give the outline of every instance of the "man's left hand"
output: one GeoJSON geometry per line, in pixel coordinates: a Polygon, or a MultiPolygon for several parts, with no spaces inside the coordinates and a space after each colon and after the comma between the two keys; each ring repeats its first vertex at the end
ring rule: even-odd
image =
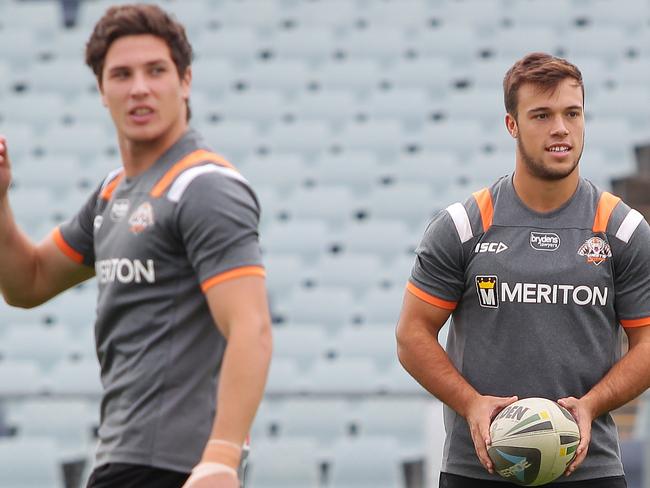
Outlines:
{"type": "Polygon", "coordinates": [[[577,422],[580,434],[580,441],[576,451],[576,456],[566,470],[564,475],[569,476],[576,470],[586,457],[591,437],[591,426],[594,418],[591,411],[583,400],[576,399],[575,397],[568,397],[557,400],[559,404],[570,412],[577,422]]]}

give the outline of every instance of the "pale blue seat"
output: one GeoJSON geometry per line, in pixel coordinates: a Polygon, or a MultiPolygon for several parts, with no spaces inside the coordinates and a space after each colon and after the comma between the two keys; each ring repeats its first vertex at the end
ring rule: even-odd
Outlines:
{"type": "Polygon", "coordinates": [[[331,464],[331,483],[338,488],[405,488],[405,483],[402,473],[402,456],[399,445],[395,440],[389,437],[369,436],[350,439],[342,439],[332,451],[331,464]]]}
{"type": "MultiPolygon", "coordinates": [[[[561,44],[556,31],[552,24],[540,24],[539,26],[527,25],[525,27],[515,26],[509,29],[502,29],[492,36],[490,42],[490,48],[496,56],[511,59],[513,63],[527,54],[534,52],[543,52],[551,54],[557,54],[561,44]]],[[[502,79],[505,72],[500,75],[502,79]]]]}
{"type": "Polygon", "coordinates": [[[340,358],[363,358],[370,359],[378,369],[384,370],[398,362],[396,350],[395,325],[386,327],[350,327],[343,329],[334,338],[332,346],[332,351],[340,358]]]}
{"type": "Polygon", "coordinates": [[[117,152],[117,142],[114,135],[110,133],[102,123],[79,123],[71,125],[50,125],[41,136],[36,139],[40,148],[44,153],[44,157],[68,155],[73,154],[81,158],[88,159],[117,152]]]}
{"type": "Polygon", "coordinates": [[[243,159],[252,154],[258,149],[259,137],[258,131],[254,123],[249,120],[240,120],[230,121],[226,120],[215,124],[196,126],[205,139],[217,152],[236,165],[239,160],[243,159]]]}
{"type": "Polygon", "coordinates": [[[363,111],[363,107],[353,92],[345,89],[335,89],[333,90],[322,90],[298,92],[285,111],[291,111],[291,113],[303,120],[320,120],[339,125],[352,120],[355,116],[363,111]]]}
{"type": "Polygon", "coordinates": [[[370,192],[368,196],[362,199],[359,205],[361,211],[371,219],[393,219],[400,220],[409,224],[414,224],[431,217],[441,208],[446,206],[445,202],[433,190],[432,184],[424,183],[398,183],[388,186],[379,187],[370,192]]]}
{"type": "Polygon", "coordinates": [[[300,255],[307,259],[316,257],[327,251],[332,242],[331,233],[325,223],[319,220],[309,220],[307,221],[297,220],[286,222],[276,222],[268,226],[261,235],[260,239],[262,248],[265,252],[282,253],[295,253],[300,255]]]}
{"type": "Polygon", "coordinates": [[[355,4],[346,0],[329,0],[325,3],[317,2],[300,2],[293,8],[288,17],[295,20],[298,25],[311,26],[322,26],[337,29],[351,27],[354,23],[362,14],[355,4]]]}
{"type": "Polygon", "coordinates": [[[41,324],[19,324],[9,328],[0,343],[0,356],[6,359],[16,361],[26,360],[34,362],[42,371],[46,371],[57,362],[70,356],[73,350],[73,342],[66,329],[62,327],[45,326],[41,324]]]}
{"type": "Polygon", "coordinates": [[[46,387],[47,391],[54,395],[81,395],[86,397],[95,398],[99,397],[103,391],[100,379],[100,370],[98,362],[96,358],[83,358],[78,360],[72,359],[65,359],[57,363],[47,375],[46,380],[46,387]]]}
{"type": "Polygon", "coordinates": [[[277,436],[283,441],[289,441],[293,438],[308,437],[315,439],[322,446],[330,445],[348,434],[350,419],[350,402],[342,399],[328,399],[310,398],[300,399],[292,398],[283,402],[277,413],[277,436]]]}
{"type": "Polygon", "coordinates": [[[29,124],[36,130],[42,130],[50,124],[60,124],[63,120],[66,103],[62,95],[56,92],[26,92],[8,97],[3,101],[1,109],[3,123],[9,125],[16,124],[29,124]]]}
{"type": "MultiPolygon", "coordinates": [[[[42,46],[37,34],[35,31],[14,26],[4,26],[0,33],[0,59],[9,64],[13,70],[20,69],[24,69],[37,60],[42,46]]],[[[10,74],[13,79],[16,73],[12,72],[10,74]]],[[[7,82],[3,79],[3,83],[7,82]]]]}
{"type": "Polygon", "coordinates": [[[368,149],[354,151],[344,151],[334,154],[323,154],[312,166],[311,177],[317,184],[330,185],[346,185],[353,189],[358,189],[363,192],[380,184],[387,166],[379,163],[380,156],[368,149]]]}
{"type": "Polygon", "coordinates": [[[421,236],[420,229],[417,236],[404,222],[397,220],[378,220],[374,219],[348,225],[334,236],[333,240],[338,244],[343,252],[371,253],[388,258],[411,252],[416,246],[421,236]]]}
{"type": "Polygon", "coordinates": [[[605,27],[599,28],[587,27],[585,28],[569,30],[561,39],[563,52],[568,59],[579,56],[598,56],[610,62],[614,62],[624,58],[627,52],[633,44],[626,32],[621,27],[605,27]]]}
{"type": "Polygon", "coordinates": [[[311,120],[303,121],[299,120],[289,124],[277,124],[271,127],[269,131],[263,136],[263,140],[260,143],[271,150],[271,152],[293,152],[306,156],[313,155],[329,149],[333,139],[332,129],[324,122],[319,120],[311,120]]]}
{"type": "Polygon", "coordinates": [[[309,385],[309,381],[298,364],[293,358],[284,357],[282,358],[274,358],[270,365],[265,391],[267,395],[271,396],[276,395],[298,394],[307,390],[309,385]]]}
{"type": "Polygon", "coordinates": [[[304,271],[305,278],[317,286],[325,286],[346,287],[356,292],[365,291],[370,284],[379,284],[379,274],[383,268],[381,260],[376,255],[361,253],[341,253],[337,254],[328,254],[323,256],[311,267],[304,271]]]}
{"type": "Polygon", "coordinates": [[[317,77],[313,71],[305,61],[294,59],[273,59],[266,62],[257,62],[248,67],[242,72],[241,77],[244,83],[252,89],[268,89],[278,91],[287,95],[291,95],[297,91],[303,90],[317,77]]]}
{"type": "Polygon", "coordinates": [[[438,102],[433,100],[427,90],[421,87],[413,87],[409,88],[396,88],[392,90],[384,91],[374,91],[365,105],[366,109],[363,112],[368,114],[371,119],[389,119],[397,120],[405,124],[410,124],[414,126],[419,126],[431,119],[432,115],[438,111],[440,106],[438,102]]]}
{"type": "Polygon", "coordinates": [[[332,226],[339,226],[351,221],[354,217],[355,204],[355,197],[350,189],[345,186],[318,186],[311,188],[298,187],[285,201],[285,207],[281,212],[290,219],[301,219],[306,220],[317,219],[323,221],[332,226]]]}
{"type": "Polygon", "coordinates": [[[271,440],[261,440],[251,447],[250,464],[246,482],[252,488],[316,488],[320,486],[318,445],[314,439],[308,437],[271,440]]]}
{"type": "Polygon", "coordinates": [[[318,85],[327,90],[331,90],[346,89],[360,95],[365,93],[369,90],[377,88],[380,84],[384,73],[377,61],[372,59],[362,59],[358,60],[333,60],[320,65],[312,77],[318,85]]]}
{"type": "Polygon", "coordinates": [[[418,0],[402,0],[399,2],[371,2],[365,5],[361,14],[370,26],[376,27],[380,30],[389,31],[412,31],[426,27],[427,20],[433,15],[440,13],[439,5],[434,4],[434,2],[422,2],[418,0]]]}
{"type": "Polygon", "coordinates": [[[364,321],[369,323],[380,322],[392,323],[397,324],[404,294],[404,287],[400,286],[395,288],[378,288],[370,289],[361,299],[361,306],[363,309],[362,316],[364,321]]]}
{"type": "Polygon", "coordinates": [[[406,53],[418,45],[413,39],[409,39],[403,31],[399,29],[388,29],[382,26],[375,26],[371,23],[369,27],[364,29],[351,31],[346,35],[341,37],[337,44],[337,49],[347,58],[351,61],[366,59],[366,58],[375,60],[381,63],[388,63],[405,56],[406,53]]]}
{"type": "Polygon", "coordinates": [[[26,74],[25,81],[29,90],[50,92],[55,91],[69,98],[76,96],[81,93],[96,93],[97,89],[97,82],[93,73],[81,60],[77,59],[60,58],[49,61],[38,62],[31,64],[26,74]]]}
{"type": "Polygon", "coordinates": [[[300,60],[309,64],[314,64],[325,61],[333,56],[338,37],[334,35],[331,29],[325,27],[313,26],[300,26],[290,29],[278,30],[268,39],[261,43],[262,47],[274,58],[283,60],[290,59],[300,60]]]}
{"type": "Polygon", "coordinates": [[[36,361],[23,359],[19,360],[4,359],[0,361],[0,396],[16,396],[31,395],[40,393],[44,390],[45,382],[45,378],[43,374],[40,370],[36,361]]]}
{"type": "Polygon", "coordinates": [[[10,438],[0,438],[0,478],[4,486],[12,488],[64,488],[63,471],[57,460],[57,449],[54,440],[42,437],[36,438],[10,438]]]}
{"type": "Polygon", "coordinates": [[[216,54],[220,57],[227,59],[234,63],[242,64],[253,61],[257,56],[260,46],[260,39],[255,30],[251,27],[225,25],[215,30],[211,30],[205,29],[195,35],[192,44],[198,59],[216,54]]]}
{"type": "Polygon", "coordinates": [[[396,120],[384,119],[386,120],[371,120],[359,122],[353,122],[346,125],[336,139],[336,143],[341,146],[344,150],[369,150],[374,152],[395,155],[401,150],[407,138],[406,133],[401,123],[396,120]]]}
{"type": "MultiPolygon", "coordinates": [[[[231,60],[225,58],[212,51],[208,51],[197,58],[192,64],[192,90],[200,93],[206,99],[215,98],[228,92],[233,89],[238,81],[243,77],[242,70],[236,67],[231,60]]],[[[200,113],[203,108],[197,107],[196,112],[200,113]]],[[[193,94],[190,98],[190,106],[193,106],[192,100],[193,94]]]]}
{"type": "Polygon", "coordinates": [[[339,287],[317,287],[319,288],[297,289],[290,296],[278,301],[273,314],[278,314],[290,327],[292,324],[309,323],[323,324],[329,330],[336,330],[351,324],[355,317],[355,299],[347,289],[339,287]]]}
{"type": "Polygon", "coordinates": [[[286,98],[276,91],[266,90],[247,90],[241,92],[233,91],[229,92],[220,100],[215,105],[215,112],[218,117],[227,120],[252,120],[259,124],[263,123],[280,122],[287,111],[287,105],[286,98]]]}
{"type": "Polygon", "coordinates": [[[386,70],[383,74],[386,80],[390,82],[393,87],[397,89],[404,88],[413,88],[424,89],[433,96],[437,98],[443,98],[452,87],[452,83],[454,79],[454,73],[449,57],[443,54],[433,56],[423,56],[412,59],[405,59],[395,63],[390,70],[386,70]]]}
{"type": "MultiPolygon", "coordinates": [[[[314,327],[307,327],[296,325],[283,326],[275,327],[273,331],[274,345],[273,353],[274,359],[292,359],[303,369],[310,366],[317,360],[324,357],[327,350],[328,342],[328,338],[324,328],[314,327]]],[[[296,435],[295,432],[290,435],[296,435]]]]}
{"type": "Polygon", "coordinates": [[[421,31],[417,37],[417,45],[420,55],[424,57],[443,57],[450,59],[459,64],[471,62],[479,58],[480,53],[484,46],[476,30],[461,21],[454,23],[444,23],[438,27],[421,31]]]}
{"type": "Polygon", "coordinates": [[[318,360],[308,373],[310,380],[310,392],[314,393],[335,395],[356,394],[371,394],[378,393],[381,389],[381,381],[373,361],[367,358],[342,358],[318,360]]]}
{"type": "MultiPolygon", "coordinates": [[[[309,169],[304,163],[299,155],[294,153],[278,153],[274,152],[265,156],[251,156],[240,163],[234,162],[248,181],[252,184],[254,191],[259,187],[266,187],[271,186],[277,190],[283,192],[291,191],[305,183],[310,175],[309,169]]],[[[262,208],[263,213],[266,210],[262,208]]]]}

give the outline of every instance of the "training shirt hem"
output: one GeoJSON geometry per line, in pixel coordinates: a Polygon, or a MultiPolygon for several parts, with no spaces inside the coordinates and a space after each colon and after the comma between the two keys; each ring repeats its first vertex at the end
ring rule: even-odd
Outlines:
{"type": "Polygon", "coordinates": [[[95,466],[95,468],[108,464],[115,463],[120,463],[140,465],[155,468],[169,470],[189,474],[197,463],[178,464],[178,455],[170,454],[168,455],[160,454],[153,456],[143,456],[142,453],[130,451],[131,452],[113,452],[104,456],[98,456],[95,466]]]}

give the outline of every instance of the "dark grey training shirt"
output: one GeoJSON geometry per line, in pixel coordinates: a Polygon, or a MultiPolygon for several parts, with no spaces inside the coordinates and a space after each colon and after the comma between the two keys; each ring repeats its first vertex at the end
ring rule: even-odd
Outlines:
{"type": "MultiPolygon", "coordinates": [[[[543,397],[555,400],[568,396],[582,397],[607,373],[620,356],[619,327],[650,326],[650,228],[640,214],[612,195],[599,190],[582,178],[574,195],[564,206],[550,213],[537,213],[526,207],[514,191],[511,177],[504,177],[491,187],[476,193],[463,203],[457,203],[440,212],[429,225],[420,245],[407,290],[429,303],[453,311],[447,351],[453,364],[479,393],[498,396],[543,397]]],[[[622,475],[616,428],[610,415],[603,415],[593,422],[591,442],[587,459],[568,481],[622,475]]],[[[449,408],[445,407],[446,438],[442,471],[475,478],[492,479],[477,459],[466,421],[449,408]]]]}
{"type": "Polygon", "coordinates": [[[104,390],[96,465],[116,462],[140,464],[187,472],[198,462],[211,430],[215,412],[217,379],[225,346],[224,337],[218,332],[203,293],[215,284],[236,276],[264,274],[258,243],[259,206],[256,198],[245,179],[223,159],[210,152],[196,131],[189,131],[147,171],[129,181],[120,169],[108,176],[75,217],[55,231],[55,241],[66,254],[77,261],[95,268],[99,289],[95,330],[97,351],[104,390]]]}

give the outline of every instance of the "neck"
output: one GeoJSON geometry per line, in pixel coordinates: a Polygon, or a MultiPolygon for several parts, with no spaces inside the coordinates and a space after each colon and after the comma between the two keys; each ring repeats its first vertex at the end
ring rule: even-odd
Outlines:
{"type": "Polygon", "coordinates": [[[579,182],[579,174],[578,167],[568,176],[559,180],[544,180],[530,174],[522,166],[524,165],[517,164],[513,179],[513,183],[516,193],[525,205],[534,211],[541,213],[545,213],[550,212],[559,208],[563,205],[572,197],[576,190],[579,182]]]}
{"type": "Polygon", "coordinates": [[[131,178],[135,177],[144,172],[154,165],[167,150],[180,139],[187,129],[187,125],[183,125],[175,130],[168,133],[156,139],[152,140],[139,141],[130,139],[123,136],[119,137],[119,146],[126,177],[131,178]]]}

